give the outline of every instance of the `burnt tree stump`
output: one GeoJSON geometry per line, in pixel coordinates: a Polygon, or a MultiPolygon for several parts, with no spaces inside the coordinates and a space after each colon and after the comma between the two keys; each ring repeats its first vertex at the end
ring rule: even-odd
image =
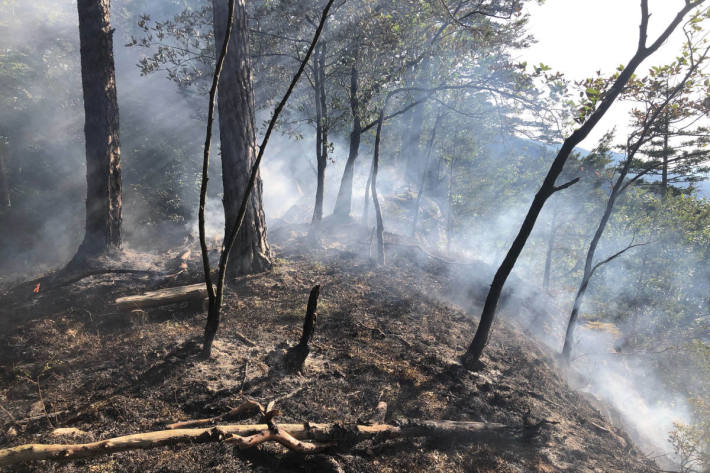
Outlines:
{"type": "Polygon", "coordinates": [[[320,285],[315,285],[310,292],[302,333],[299,343],[293,347],[289,349],[286,355],[286,364],[289,371],[295,372],[301,370],[310,351],[309,344],[312,339],[314,333],[317,316],[317,307],[320,289],[320,285]]]}

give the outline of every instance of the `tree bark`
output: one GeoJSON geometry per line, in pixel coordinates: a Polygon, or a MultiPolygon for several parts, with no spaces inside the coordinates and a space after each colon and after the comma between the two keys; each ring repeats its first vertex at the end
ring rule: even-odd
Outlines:
{"type": "Polygon", "coordinates": [[[669,149],[670,119],[668,116],[668,112],[666,112],[663,131],[664,131],[663,138],[662,163],[661,195],[663,200],[667,197],[668,187],[668,177],[669,157],[670,151],[669,149]]]}
{"type": "Polygon", "coordinates": [[[298,344],[292,347],[287,351],[285,359],[286,368],[293,373],[302,370],[307,357],[310,352],[309,344],[314,334],[317,315],[317,307],[320,288],[320,285],[315,285],[312,289],[309,296],[306,313],[303,326],[302,335],[298,344]]]}
{"type": "MultiPolygon", "coordinates": [[[[254,123],[254,104],[248,40],[246,7],[245,0],[239,0],[236,5],[233,30],[229,40],[229,47],[219,81],[218,98],[219,123],[221,147],[222,177],[224,192],[223,204],[225,213],[225,237],[237,218],[241,201],[248,186],[251,168],[256,157],[256,147],[254,123]]],[[[231,252],[228,267],[228,275],[233,276],[261,272],[272,268],[272,254],[267,240],[266,225],[262,201],[262,180],[257,176],[244,219],[231,252]]],[[[228,16],[228,0],[213,0],[213,20],[216,44],[221,45],[224,40],[228,16]]]]}
{"type": "Polygon", "coordinates": [[[383,124],[386,101],[385,104],[380,112],[377,127],[374,150],[372,167],[371,182],[371,190],[376,219],[376,229],[378,256],[377,261],[378,265],[385,265],[384,236],[384,230],[382,213],[376,188],[379,163],[379,153],[381,137],[381,133],[383,124]]]}
{"type": "Polygon", "coordinates": [[[119,116],[117,100],[113,51],[113,30],[110,24],[110,0],[77,0],[79,24],[82,80],[85,117],[86,178],[87,184],[85,228],[84,238],[73,261],[78,262],[88,258],[97,256],[121,245],[121,222],[122,192],[119,134],[119,116]]]}
{"type": "Polygon", "coordinates": [[[363,205],[362,223],[366,226],[368,226],[369,216],[370,196],[370,192],[372,180],[374,169],[374,158],[371,163],[370,170],[368,174],[368,179],[366,183],[365,190],[364,207],[363,205]]]}
{"type": "Polygon", "coordinates": [[[317,224],[322,220],[323,210],[323,204],[325,181],[325,174],[328,156],[328,123],[327,106],[325,86],[325,64],[326,42],[322,41],[316,46],[316,50],[314,56],[314,77],[316,112],[316,141],[317,173],[317,183],[314,210],[312,218],[312,224],[317,224]]]}
{"type": "Polygon", "coordinates": [[[432,129],[429,141],[427,145],[427,151],[424,169],[421,174],[421,178],[413,212],[411,237],[415,237],[419,214],[419,210],[423,193],[428,177],[431,172],[431,157],[433,149],[433,146],[440,121],[444,114],[440,111],[437,116],[432,129]]]}
{"type": "Polygon", "coordinates": [[[315,285],[312,289],[309,296],[302,334],[299,344],[304,347],[308,345],[313,336],[317,315],[317,307],[320,289],[320,285],[315,285]]]}
{"type": "Polygon", "coordinates": [[[551,274],[552,256],[554,249],[554,245],[557,232],[558,231],[557,220],[558,215],[556,211],[553,213],[546,254],[544,271],[543,280],[543,288],[547,293],[549,290],[551,274]]]}
{"type": "MultiPolygon", "coordinates": [[[[400,159],[406,163],[406,175],[408,182],[416,182],[416,180],[422,170],[421,155],[421,148],[420,143],[424,121],[423,112],[425,107],[423,103],[418,103],[410,112],[410,120],[405,128],[400,153],[400,159]]],[[[431,74],[431,59],[427,56],[422,62],[421,67],[414,82],[415,87],[426,88],[428,84],[431,74]]],[[[427,94],[423,93],[419,93],[414,96],[414,101],[419,101],[427,94]]]]}
{"type": "MultiPolygon", "coordinates": [[[[213,288],[210,264],[205,235],[205,215],[204,215],[209,163],[209,151],[211,140],[212,117],[215,95],[220,77],[223,63],[231,40],[231,33],[234,22],[236,0],[228,0],[225,25],[221,51],[218,58],[211,86],[203,161],[199,213],[199,224],[200,242],[206,287],[209,301],[208,315],[204,333],[203,356],[210,357],[211,347],[218,327],[224,292],[224,285],[231,251],[243,226],[253,194],[258,186],[259,167],[269,140],[278,119],[303,72],[319,38],[334,0],[329,0],[322,13],[320,21],[306,54],[283,97],[275,108],[253,162],[248,170],[248,180],[234,222],[226,226],[224,243],[220,256],[216,288],[213,288]]],[[[240,36],[244,49],[247,41],[246,22],[246,12],[244,0],[240,0],[239,9],[241,28],[240,36]]],[[[251,126],[253,136],[253,120],[251,126]]],[[[252,99],[254,94],[249,94],[252,99]]]]}
{"type": "Polygon", "coordinates": [[[454,154],[451,160],[449,170],[449,180],[447,202],[447,224],[446,228],[447,244],[447,254],[451,254],[451,248],[453,233],[453,196],[454,174],[456,159],[456,154],[454,154]]]}
{"type": "Polygon", "coordinates": [[[361,138],[361,121],[359,113],[358,84],[359,77],[357,68],[354,64],[351,69],[350,86],[350,106],[353,123],[350,138],[349,154],[346,162],[338,194],[333,215],[339,218],[345,218],[350,216],[352,201],[352,189],[354,173],[354,166],[358,157],[361,138]]]}

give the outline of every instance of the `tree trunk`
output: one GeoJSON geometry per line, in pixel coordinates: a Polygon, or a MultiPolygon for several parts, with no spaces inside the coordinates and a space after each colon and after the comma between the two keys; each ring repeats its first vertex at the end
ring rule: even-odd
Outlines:
{"type": "Polygon", "coordinates": [[[371,185],[374,168],[374,158],[371,163],[370,170],[368,174],[368,179],[366,183],[365,190],[365,196],[364,201],[362,222],[366,227],[368,224],[369,216],[370,194],[371,185]]]}
{"type": "Polygon", "coordinates": [[[314,210],[312,220],[312,224],[317,224],[322,220],[323,210],[323,203],[325,180],[325,172],[327,164],[328,154],[328,136],[327,107],[325,87],[325,65],[326,43],[323,41],[317,45],[314,57],[314,76],[316,111],[316,135],[317,179],[317,184],[314,210]]]}
{"type": "Polygon", "coordinates": [[[349,154],[345,166],[334,210],[333,215],[339,218],[345,218],[350,215],[352,202],[352,189],[354,173],[354,165],[358,156],[361,137],[361,120],[359,114],[358,83],[358,70],[354,64],[351,69],[350,86],[350,105],[353,122],[350,138],[349,154]]]}
{"type": "MultiPolygon", "coordinates": [[[[406,175],[408,182],[417,182],[417,178],[422,170],[420,138],[421,138],[424,120],[424,111],[425,105],[421,102],[410,111],[410,120],[405,129],[400,154],[400,160],[404,160],[406,167],[406,175]]],[[[414,86],[422,88],[427,87],[429,82],[431,67],[431,59],[427,57],[423,61],[419,72],[414,82],[414,86]]],[[[424,91],[413,96],[415,101],[421,100],[425,95],[424,91]]]]}
{"type": "Polygon", "coordinates": [[[379,116],[377,127],[373,158],[371,180],[371,188],[373,203],[375,209],[376,223],[376,230],[378,250],[378,257],[377,262],[380,266],[385,264],[384,239],[384,231],[382,214],[377,193],[376,187],[379,162],[379,152],[381,137],[381,133],[384,117],[384,113],[385,107],[383,106],[379,116]]]}
{"type": "Polygon", "coordinates": [[[479,365],[480,357],[488,341],[499,299],[504,285],[525,245],[548,198],[560,188],[556,187],[556,182],[570,154],[578,144],[584,140],[610,108],[640,64],[658,49],[682,21],[684,16],[697,5],[688,1],[654,42],[647,47],[648,3],[644,0],[642,4],[642,18],[639,43],[635,53],[610,87],[598,106],[589,116],[562,144],[530,206],[518,233],[501,264],[495,274],[482,311],[480,322],[473,339],[462,359],[463,363],[470,368],[475,368],[479,365]]]}
{"type": "Polygon", "coordinates": [[[122,200],[119,135],[119,121],[113,53],[113,30],[110,24],[110,0],[77,0],[79,23],[82,81],[85,117],[86,177],[87,182],[85,235],[73,262],[96,256],[121,245],[121,212],[122,200]]]}
{"type": "MultiPolygon", "coordinates": [[[[254,122],[254,104],[248,42],[247,19],[245,0],[239,0],[236,5],[233,30],[219,83],[218,102],[223,187],[224,191],[223,203],[225,212],[225,235],[234,224],[238,215],[240,205],[248,185],[251,170],[256,154],[254,122]]],[[[261,272],[270,269],[272,265],[272,255],[267,241],[266,226],[262,202],[262,180],[257,177],[243,222],[230,255],[228,274],[232,277],[237,275],[261,272]]],[[[224,40],[228,16],[228,0],[213,0],[213,19],[216,45],[221,45],[224,40]]]]}
{"type": "Polygon", "coordinates": [[[543,279],[543,289],[547,292],[549,291],[551,272],[552,256],[554,248],[554,244],[557,232],[557,219],[558,215],[556,211],[553,214],[551,225],[546,253],[544,272],[543,279]]]}
{"type": "Polygon", "coordinates": [[[562,353],[565,360],[569,361],[571,354],[574,332],[581,307],[589,282],[594,272],[593,263],[597,247],[614,209],[615,202],[622,191],[622,187],[625,179],[629,171],[635,150],[632,154],[628,155],[625,162],[609,195],[604,212],[591,241],[586,255],[583,276],[576,295],[566,331],[565,339],[562,353]]]}
{"type": "Polygon", "coordinates": [[[451,254],[451,247],[453,232],[453,187],[454,179],[455,157],[455,153],[451,161],[450,165],[449,174],[449,180],[447,202],[447,224],[446,228],[447,244],[447,254],[451,254]]]}
{"type": "Polygon", "coordinates": [[[662,155],[662,165],[661,194],[663,200],[667,197],[668,187],[668,182],[669,150],[669,123],[670,119],[668,116],[667,112],[664,122],[663,148],[662,155]]]}
{"type": "Polygon", "coordinates": [[[444,114],[440,111],[437,116],[432,129],[429,141],[427,145],[427,151],[424,169],[421,174],[421,178],[413,212],[412,227],[410,235],[415,238],[419,214],[419,209],[425,186],[429,176],[431,173],[431,156],[438,126],[443,115],[444,114]]]}

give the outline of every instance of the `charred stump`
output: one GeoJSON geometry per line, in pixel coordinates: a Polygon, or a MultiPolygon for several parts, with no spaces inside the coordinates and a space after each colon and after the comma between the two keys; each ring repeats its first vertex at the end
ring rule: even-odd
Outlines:
{"type": "Polygon", "coordinates": [[[289,371],[295,372],[301,370],[310,351],[309,344],[312,339],[314,333],[317,316],[317,307],[320,289],[320,285],[315,285],[310,292],[302,333],[299,343],[293,347],[289,349],[286,355],[286,364],[289,371]]]}

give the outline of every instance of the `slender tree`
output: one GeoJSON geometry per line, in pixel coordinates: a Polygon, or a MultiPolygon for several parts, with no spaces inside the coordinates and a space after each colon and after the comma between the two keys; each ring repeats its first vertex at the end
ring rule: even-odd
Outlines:
{"type": "Polygon", "coordinates": [[[561,185],[555,184],[560,175],[568,158],[576,146],[584,140],[598,123],[618,97],[641,63],[658,49],[678,26],[689,12],[702,4],[704,0],[685,0],[684,5],[656,39],[649,46],[647,35],[650,16],[647,0],[641,0],[641,19],[637,49],[632,57],[607,90],[596,94],[583,115],[578,118],[581,124],[562,144],[531,204],[519,231],[501,264],[495,274],[485,301],[479,324],[473,339],[462,359],[465,366],[475,368],[478,364],[489,337],[495,317],[497,305],[505,283],[525,245],[546,202],[554,193],[564,189],[577,181],[573,180],[561,185]]]}
{"type": "Polygon", "coordinates": [[[121,246],[121,216],[122,198],[119,135],[119,121],[113,52],[113,32],[110,21],[110,0],[77,0],[78,9],[82,82],[85,116],[86,178],[87,184],[86,203],[85,236],[71,264],[76,264],[121,246]]]}
{"type": "MultiPolygon", "coordinates": [[[[217,279],[214,287],[205,232],[205,207],[208,178],[209,160],[216,94],[222,70],[228,52],[235,17],[242,15],[246,21],[245,0],[230,0],[226,12],[225,32],[215,69],[210,90],[201,184],[199,210],[198,214],[201,251],[208,299],[208,313],[203,342],[203,355],[209,358],[214,339],[219,326],[224,290],[224,285],[230,254],[246,216],[253,191],[257,185],[259,166],[270,137],[278,119],[303,72],[312,54],[334,0],[329,0],[323,11],[320,21],[306,54],[283,97],[276,107],[269,123],[254,161],[249,170],[248,179],[235,219],[228,224],[219,261],[217,279]]],[[[240,36],[242,41],[246,41],[246,35],[244,31],[240,36]]]]}
{"type": "Polygon", "coordinates": [[[326,60],[327,42],[321,40],[316,47],[313,57],[313,69],[316,116],[316,147],[317,169],[317,182],[315,198],[314,210],[312,218],[312,223],[317,224],[322,220],[323,212],[323,202],[325,187],[325,172],[327,167],[329,146],[328,137],[329,121],[326,91],[326,60]]]}
{"type": "Polygon", "coordinates": [[[431,158],[437,131],[440,122],[444,114],[440,106],[440,109],[434,122],[428,142],[425,161],[424,168],[421,172],[418,191],[413,211],[412,225],[410,236],[415,238],[419,215],[419,211],[423,194],[427,179],[431,174],[431,158]]]}
{"type": "MultiPolygon", "coordinates": [[[[340,218],[348,217],[350,215],[352,203],[352,189],[355,163],[358,157],[362,131],[360,111],[359,88],[359,72],[355,59],[351,66],[349,96],[349,102],[352,119],[352,129],[350,133],[349,151],[335,204],[333,215],[340,218]]],[[[356,47],[354,54],[357,58],[359,48],[356,47]]]]}
{"type": "Polygon", "coordinates": [[[4,212],[7,208],[11,207],[11,203],[10,188],[8,178],[8,174],[6,162],[7,162],[7,144],[2,137],[0,140],[0,214],[4,212]]]}
{"type": "MultiPolygon", "coordinates": [[[[632,178],[627,179],[636,156],[643,147],[657,139],[656,133],[660,135],[666,149],[669,141],[669,115],[682,116],[693,123],[692,110],[697,114],[698,110],[694,107],[689,106],[690,102],[683,97],[683,93],[689,84],[693,85],[697,80],[696,73],[701,65],[706,59],[708,48],[697,58],[693,58],[694,48],[692,44],[687,44],[689,65],[676,84],[671,87],[668,80],[664,80],[666,87],[660,92],[652,87],[648,88],[643,85],[649,82],[654,83],[653,78],[646,80],[637,80],[628,95],[643,94],[642,102],[645,106],[645,113],[635,109],[634,115],[637,123],[637,128],[627,141],[625,158],[619,170],[608,197],[603,214],[588,247],[582,279],[576,293],[568,324],[562,353],[565,360],[569,361],[572,350],[574,331],[584,297],[594,273],[603,265],[607,264],[631,249],[641,245],[633,242],[604,260],[595,263],[596,251],[619,198],[629,186],[645,175],[655,172],[660,168],[665,173],[670,166],[681,170],[684,161],[691,161],[695,164],[708,159],[709,152],[703,150],[690,156],[682,155],[671,159],[666,152],[660,160],[655,159],[647,160],[639,164],[645,168],[632,178]]],[[[684,70],[681,64],[676,63],[664,68],[655,68],[651,71],[664,69],[670,71],[668,79],[681,74],[684,70]]],[[[603,142],[601,152],[607,152],[607,144],[603,142]]],[[[667,180],[662,184],[667,185],[667,180]]],[[[661,194],[665,197],[665,191],[661,194]]]]}

